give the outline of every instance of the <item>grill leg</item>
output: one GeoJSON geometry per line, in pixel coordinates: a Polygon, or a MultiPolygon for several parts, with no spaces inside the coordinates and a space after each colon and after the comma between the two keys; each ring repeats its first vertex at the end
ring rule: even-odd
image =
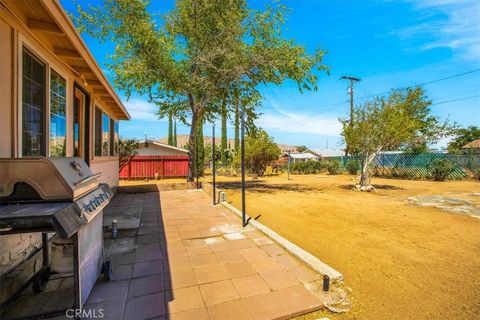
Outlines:
{"type": "Polygon", "coordinates": [[[48,233],[42,232],[42,248],[43,260],[42,260],[44,268],[49,266],[49,260],[48,241],[48,233]]]}

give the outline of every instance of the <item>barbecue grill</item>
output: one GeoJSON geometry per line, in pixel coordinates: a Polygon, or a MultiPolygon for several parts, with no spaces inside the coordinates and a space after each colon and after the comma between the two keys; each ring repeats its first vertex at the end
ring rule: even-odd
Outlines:
{"type": "Polygon", "coordinates": [[[112,193],[109,187],[105,184],[99,184],[98,179],[101,173],[93,173],[82,159],[74,157],[63,158],[18,158],[0,159],[0,235],[21,233],[42,232],[43,267],[33,276],[33,288],[35,292],[40,292],[50,277],[50,268],[48,246],[48,233],[55,232],[62,238],[71,239],[73,243],[73,254],[74,308],[79,309],[84,305],[98,277],[102,271],[106,271],[108,278],[111,267],[109,263],[104,261],[102,224],[103,216],[103,209],[111,199],[112,193]]]}

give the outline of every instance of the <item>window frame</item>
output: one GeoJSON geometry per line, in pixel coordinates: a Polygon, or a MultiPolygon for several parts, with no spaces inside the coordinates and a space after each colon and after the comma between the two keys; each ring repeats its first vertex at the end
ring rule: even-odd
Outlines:
{"type": "MultiPolygon", "coordinates": [[[[58,72],[56,68],[49,67],[49,75],[48,79],[49,83],[48,97],[49,95],[48,116],[48,157],[66,157],[68,153],[68,124],[69,120],[68,103],[68,78],[61,74],[61,72],[58,72]],[[61,156],[52,155],[51,150],[50,138],[51,128],[51,118],[52,114],[51,109],[52,106],[51,101],[51,93],[52,89],[50,85],[52,77],[52,73],[55,73],[61,78],[65,81],[65,128],[65,154],[61,156]]],[[[73,125],[73,111],[71,115],[72,117],[71,121],[73,125]]],[[[73,144],[72,145],[72,155],[73,153],[73,144]]],[[[73,138],[72,141],[73,142],[73,138]]]]}
{"type": "Polygon", "coordinates": [[[18,39],[17,50],[17,65],[16,76],[17,90],[16,94],[17,96],[16,121],[17,126],[15,131],[17,132],[16,138],[17,144],[15,151],[16,156],[21,157],[38,157],[37,155],[33,156],[24,155],[23,140],[23,52],[26,51],[33,57],[45,65],[45,85],[44,89],[45,93],[45,110],[43,119],[44,123],[43,134],[44,150],[40,156],[45,157],[51,157],[50,150],[50,110],[51,106],[50,101],[50,80],[51,70],[53,70],[66,81],[66,93],[65,97],[66,103],[66,132],[65,136],[66,142],[66,157],[71,156],[73,149],[69,142],[71,138],[69,130],[70,126],[70,115],[71,109],[70,104],[72,97],[70,91],[73,84],[73,80],[64,62],[59,59],[55,56],[45,52],[45,48],[24,35],[20,34],[18,39]]]}

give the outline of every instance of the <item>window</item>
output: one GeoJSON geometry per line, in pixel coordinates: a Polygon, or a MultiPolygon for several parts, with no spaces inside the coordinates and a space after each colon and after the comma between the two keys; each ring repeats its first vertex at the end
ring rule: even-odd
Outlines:
{"type": "Polygon", "coordinates": [[[80,156],[80,119],[81,115],[80,104],[80,98],[76,96],[74,98],[73,119],[73,156],[78,157],[80,156]]]}
{"type": "Polygon", "coordinates": [[[23,67],[22,74],[22,156],[41,156],[45,155],[45,136],[46,90],[45,86],[46,74],[46,66],[27,50],[23,49],[22,63],[23,67]]]}
{"type": "Polygon", "coordinates": [[[94,117],[95,121],[95,156],[102,156],[102,124],[101,126],[102,120],[102,111],[97,107],[95,107],[95,113],[94,117]]]}
{"type": "Polygon", "coordinates": [[[109,140],[110,146],[110,156],[118,156],[118,152],[119,134],[119,122],[112,119],[110,119],[110,142],[109,140]]]}
{"type": "Polygon", "coordinates": [[[59,74],[52,70],[51,69],[50,82],[50,156],[55,157],[61,157],[66,155],[66,80],[62,78],[59,74]]]}
{"type": "Polygon", "coordinates": [[[107,114],[103,113],[102,118],[102,156],[108,156],[109,154],[109,132],[110,120],[107,114]]]}

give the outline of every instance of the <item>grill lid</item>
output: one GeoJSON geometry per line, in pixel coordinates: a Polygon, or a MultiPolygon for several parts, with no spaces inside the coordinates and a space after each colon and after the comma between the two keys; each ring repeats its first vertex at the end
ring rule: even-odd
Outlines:
{"type": "Polygon", "coordinates": [[[84,194],[98,187],[98,178],[101,174],[100,173],[94,174],[87,165],[81,158],[73,157],[52,158],[42,157],[40,158],[16,158],[0,159],[0,195],[2,203],[17,201],[22,202],[29,201],[72,201],[84,194]]]}

